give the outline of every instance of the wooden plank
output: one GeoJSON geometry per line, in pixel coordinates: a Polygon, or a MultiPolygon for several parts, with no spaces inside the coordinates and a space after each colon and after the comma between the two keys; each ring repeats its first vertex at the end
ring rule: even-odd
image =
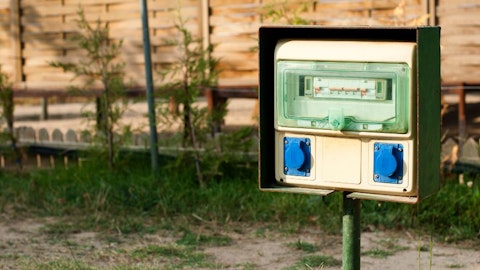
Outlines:
{"type": "Polygon", "coordinates": [[[228,6],[235,5],[250,4],[254,4],[257,2],[254,0],[211,0],[210,2],[210,6],[215,7],[228,6]]]}
{"type": "Polygon", "coordinates": [[[75,78],[72,74],[66,73],[58,73],[58,70],[57,73],[53,72],[26,72],[25,75],[28,81],[31,82],[37,81],[52,82],[61,83],[64,88],[66,89],[70,86],[69,85],[75,84],[78,82],[74,82],[74,79],[80,83],[80,80],[76,79],[75,78]]]}
{"type": "Polygon", "coordinates": [[[480,73],[478,68],[474,69],[464,69],[464,71],[458,70],[459,69],[453,70],[448,70],[442,71],[442,80],[446,82],[454,82],[469,83],[477,85],[478,83],[478,79],[474,79],[480,77],[480,73]],[[468,72],[468,74],[465,73],[468,72]]]}
{"type": "Polygon", "coordinates": [[[478,4],[464,5],[458,4],[454,5],[444,6],[438,6],[436,11],[438,16],[441,17],[452,14],[473,13],[478,13],[480,9],[480,3],[476,3],[478,4]]]}
{"type": "Polygon", "coordinates": [[[478,7],[480,3],[476,0],[458,0],[452,1],[453,0],[448,0],[446,1],[439,1],[437,5],[437,10],[444,12],[442,11],[454,10],[458,8],[465,9],[473,9],[478,8],[478,7]]]}
{"type": "Polygon", "coordinates": [[[121,12],[126,11],[133,11],[140,12],[140,5],[138,1],[130,1],[128,2],[120,2],[109,4],[108,8],[108,12],[115,13],[121,11],[121,12]]]}
{"type": "Polygon", "coordinates": [[[76,23],[52,23],[48,22],[48,23],[26,24],[22,25],[24,33],[33,34],[40,34],[61,33],[66,32],[74,33],[78,31],[78,27],[77,27],[76,23]]]}
{"type": "Polygon", "coordinates": [[[471,35],[467,34],[461,34],[457,35],[450,35],[442,36],[442,42],[445,46],[452,45],[474,45],[479,46],[480,44],[480,36],[471,35]]]}
{"type": "Polygon", "coordinates": [[[258,20],[258,13],[251,12],[249,13],[239,13],[233,14],[230,16],[211,16],[210,21],[210,26],[216,26],[225,24],[236,23],[250,23],[257,22],[258,20]]]}
{"type": "Polygon", "coordinates": [[[249,70],[256,70],[258,69],[258,65],[257,61],[220,61],[218,65],[218,70],[240,71],[249,70]]]}
{"type": "Polygon", "coordinates": [[[6,10],[10,8],[10,4],[8,0],[1,0],[0,3],[0,10],[6,10]]]}
{"type": "MultiPolygon", "coordinates": [[[[442,65],[443,64],[447,65],[441,67],[443,68],[454,66],[460,66],[458,67],[467,66],[471,66],[480,67],[480,55],[450,55],[448,58],[442,61],[442,65]]],[[[477,80],[478,82],[478,77],[477,80]]]]}
{"type": "Polygon", "coordinates": [[[181,3],[177,1],[152,1],[148,3],[150,12],[151,11],[164,10],[176,11],[179,7],[180,3],[182,7],[194,7],[198,6],[198,0],[182,0],[181,3]]]}
{"type": "MultiPolygon", "coordinates": [[[[36,16],[22,16],[21,18],[21,22],[22,26],[27,26],[30,24],[38,24],[44,27],[56,26],[56,25],[64,23],[62,17],[60,16],[45,17],[41,18],[36,16]]],[[[74,23],[74,20],[69,23],[74,23]]]]}
{"type": "MultiPolygon", "coordinates": [[[[81,2],[77,1],[79,0],[63,0],[64,4],[67,5],[74,5],[78,6],[80,2],[81,4],[82,6],[91,5],[101,4],[104,5],[127,3],[131,3],[131,0],[81,0],[81,2]]],[[[34,2],[37,0],[28,0],[34,2]]]]}
{"type": "Polygon", "coordinates": [[[464,34],[471,35],[479,35],[480,33],[480,27],[472,25],[461,26],[449,25],[444,25],[441,30],[442,38],[448,36],[461,34],[466,35],[464,34]]]}
{"type": "Polygon", "coordinates": [[[257,70],[251,71],[242,71],[244,72],[236,71],[224,70],[220,73],[219,78],[221,80],[233,79],[240,80],[238,79],[251,80],[255,80],[257,77],[258,79],[258,72],[257,70]]]}
{"type": "Polygon", "coordinates": [[[240,41],[224,42],[216,44],[215,44],[214,48],[215,52],[242,52],[240,51],[250,52],[259,45],[258,44],[255,40],[242,40],[240,41]]]}
{"type": "Polygon", "coordinates": [[[473,25],[480,26],[480,24],[479,13],[474,13],[467,12],[463,13],[448,15],[444,15],[439,18],[439,21],[440,25],[473,25]]]}
{"type": "Polygon", "coordinates": [[[55,49],[61,51],[65,50],[66,49],[71,49],[76,48],[79,46],[78,45],[70,40],[58,39],[53,38],[49,40],[48,38],[43,39],[39,39],[29,38],[28,39],[24,39],[24,50],[38,51],[55,49]]]}
{"type": "Polygon", "coordinates": [[[231,14],[240,13],[244,13],[257,12],[261,11],[260,9],[262,6],[255,3],[244,3],[240,4],[223,6],[211,6],[211,16],[227,16],[231,14]]]}
{"type": "Polygon", "coordinates": [[[254,22],[255,23],[243,24],[228,24],[220,26],[212,27],[212,31],[214,35],[221,36],[233,36],[245,34],[250,33],[257,33],[258,29],[261,25],[260,23],[254,22]]]}
{"type": "Polygon", "coordinates": [[[258,33],[256,32],[252,32],[254,33],[247,33],[235,35],[217,35],[216,33],[212,34],[211,39],[212,44],[227,43],[231,43],[249,41],[255,41],[258,37],[258,33]]]}
{"type": "Polygon", "coordinates": [[[22,46],[21,42],[20,13],[19,0],[10,0],[10,33],[11,37],[10,38],[11,42],[12,54],[12,60],[13,74],[11,79],[15,83],[19,82],[23,80],[22,61],[22,46]]]}
{"type": "Polygon", "coordinates": [[[480,46],[471,46],[455,45],[447,44],[449,45],[444,45],[441,50],[442,56],[443,57],[447,58],[451,55],[480,55],[480,46]]]}

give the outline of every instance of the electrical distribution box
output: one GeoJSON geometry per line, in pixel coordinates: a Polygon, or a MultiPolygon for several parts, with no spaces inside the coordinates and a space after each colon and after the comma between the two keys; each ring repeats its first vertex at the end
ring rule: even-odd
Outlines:
{"type": "Polygon", "coordinates": [[[260,189],[265,190],[321,194],[325,195],[337,190],[350,192],[349,197],[415,203],[421,198],[432,194],[438,188],[440,161],[440,76],[439,31],[438,27],[402,28],[332,28],[310,27],[261,27],[260,35],[260,189]]]}

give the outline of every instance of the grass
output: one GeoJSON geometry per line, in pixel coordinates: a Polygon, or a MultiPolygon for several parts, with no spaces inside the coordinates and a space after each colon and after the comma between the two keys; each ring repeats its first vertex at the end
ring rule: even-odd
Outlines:
{"type": "Polygon", "coordinates": [[[396,253],[390,250],[379,248],[374,248],[369,250],[361,253],[363,254],[361,255],[377,258],[385,258],[391,256],[395,254],[396,253]]]}
{"type": "Polygon", "coordinates": [[[362,255],[368,256],[376,258],[385,258],[394,255],[399,251],[408,250],[408,247],[402,246],[397,243],[397,239],[393,238],[385,238],[387,239],[382,239],[377,242],[377,246],[369,250],[362,252],[362,255]]]}
{"type": "Polygon", "coordinates": [[[300,250],[307,253],[313,253],[320,250],[320,248],[319,246],[308,242],[302,241],[300,239],[295,242],[291,243],[288,243],[288,246],[293,249],[298,250],[300,250]]]}
{"type": "Polygon", "coordinates": [[[454,269],[458,269],[463,268],[466,266],[463,264],[449,264],[448,263],[447,268],[454,269]]]}
{"type": "MultiPolygon", "coordinates": [[[[223,224],[234,222],[245,222],[249,223],[262,222],[281,224],[277,228],[287,233],[297,231],[304,226],[314,226],[328,233],[340,233],[341,223],[342,200],[340,193],[322,197],[311,195],[289,194],[259,192],[257,186],[257,172],[255,164],[224,164],[222,178],[209,180],[204,188],[200,188],[195,178],[195,172],[192,164],[183,164],[181,168],[171,165],[172,161],[164,160],[160,179],[152,179],[148,161],[137,157],[115,171],[109,171],[96,162],[89,162],[78,168],[32,171],[20,177],[11,173],[1,172],[0,191],[0,211],[14,209],[13,213],[24,215],[37,215],[76,218],[70,223],[50,227],[53,233],[67,233],[77,230],[100,229],[120,232],[124,234],[153,232],[161,227],[172,227],[172,220],[181,220],[185,223],[197,222],[223,224]],[[150,218],[157,219],[151,223],[144,222],[150,218]]],[[[415,205],[370,201],[362,201],[362,226],[370,228],[405,229],[412,228],[430,232],[446,241],[454,241],[479,238],[480,217],[477,213],[480,206],[480,179],[471,179],[475,182],[472,188],[449,181],[434,195],[415,205]]],[[[262,234],[263,229],[259,228],[258,234],[262,234]]]]}
{"type": "Polygon", "coordinates": [[[159,260],[166,262],[166,264],[162,266],[165,269],[181,269],[190,268],[192,269],[204,267],[209,268],[216,268],[220,266],[212,262],[208,256],[200,252],[196,251],[191,247],[180,245],[167,245],[165,246],[153,245],[139,248],[132,252],[132,258],[138,258],[152,262],[152,261],[159,260]]]}
{"type": "Polygon", "coordinates": [[[317,255],[310,255],[302,258],[301,259],[301,260],[291,267],[286,268],[285,270],[290,270],[311,269],[323,269],[323,267],[332,267],[339,266],[343,265],[341,261],[331,256],[317,255]]]}
{"type": "Polygon", "coordinates": [[[190,231],[185,231],[182,237],[175,243],[188,246],[227,246],[232,244],[233,240],[229,237],[216,234],[217,235],[205,235],[193,233],[190,231]]]}

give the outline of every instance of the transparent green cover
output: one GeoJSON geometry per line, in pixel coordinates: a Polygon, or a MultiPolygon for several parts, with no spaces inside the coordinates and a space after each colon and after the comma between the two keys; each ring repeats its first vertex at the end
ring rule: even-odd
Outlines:
{"type": "Polygon", "coordinates": [[[379,132],[394,133],[408,133],[408,117],[410,94],[410,67],[404,63],[369,63],[278,60],[276,66],[276,88],[277,122],[278,126],[334,130],[379,132]]]}

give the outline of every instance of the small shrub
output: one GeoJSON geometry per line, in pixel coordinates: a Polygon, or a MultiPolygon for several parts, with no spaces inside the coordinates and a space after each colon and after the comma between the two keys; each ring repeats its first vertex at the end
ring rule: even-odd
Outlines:
{"type": "MultiPolygon", "coordinates": [[[[103,146],[106,151],[109,168],[113,168],[119,152],[119,147],[125,139],[124,137],[130,135],[130,131],[129,127],[120,128],[119,120],[127,108],[126,103],[120,103],[125,92],[124,75],[124,63],[118,61],[121,51],[123,41],[113,42],[109,36],[109,29],[107,24],[102,24],[99,18],[93,27],[86,19],[84,12],[81,8],[77,13],[78,16],[77,25],[82,32],[73,37],[73,41],[80,47],[85,54],[85,57],[77,63],[72,63],[50,62],[51,66],[61,68],[66,72],[72,72],[77,79],[79,77],[87,79],[84,86],[85,89],[91,88],[96,83],[102,85],[101,97],[97,100],[97,113],[86,113],[87,118],[96,120],[95,132],[94,137],[103,146]],[[115,131],[123,131],[121,136],[115,136],[115,131]]],[[[79,89],[74,88],[75,91],[83,91],[79,89]]]]}
{"type": "Polygon", "coordinates": [[[2,143],[9,143],[14,156],[15,162],[20,170],[22,169],[22,151],[17,145],[17,139],[15,135],[14,128],[14,107],[13,92],[12,85],[7,74],[2,71],[2,67],[0,64],[0,101],[2,109],[2,112],[0,116],[3,122],[0,126],[3,130],[0,133],[0,139],[2,143]]]}

